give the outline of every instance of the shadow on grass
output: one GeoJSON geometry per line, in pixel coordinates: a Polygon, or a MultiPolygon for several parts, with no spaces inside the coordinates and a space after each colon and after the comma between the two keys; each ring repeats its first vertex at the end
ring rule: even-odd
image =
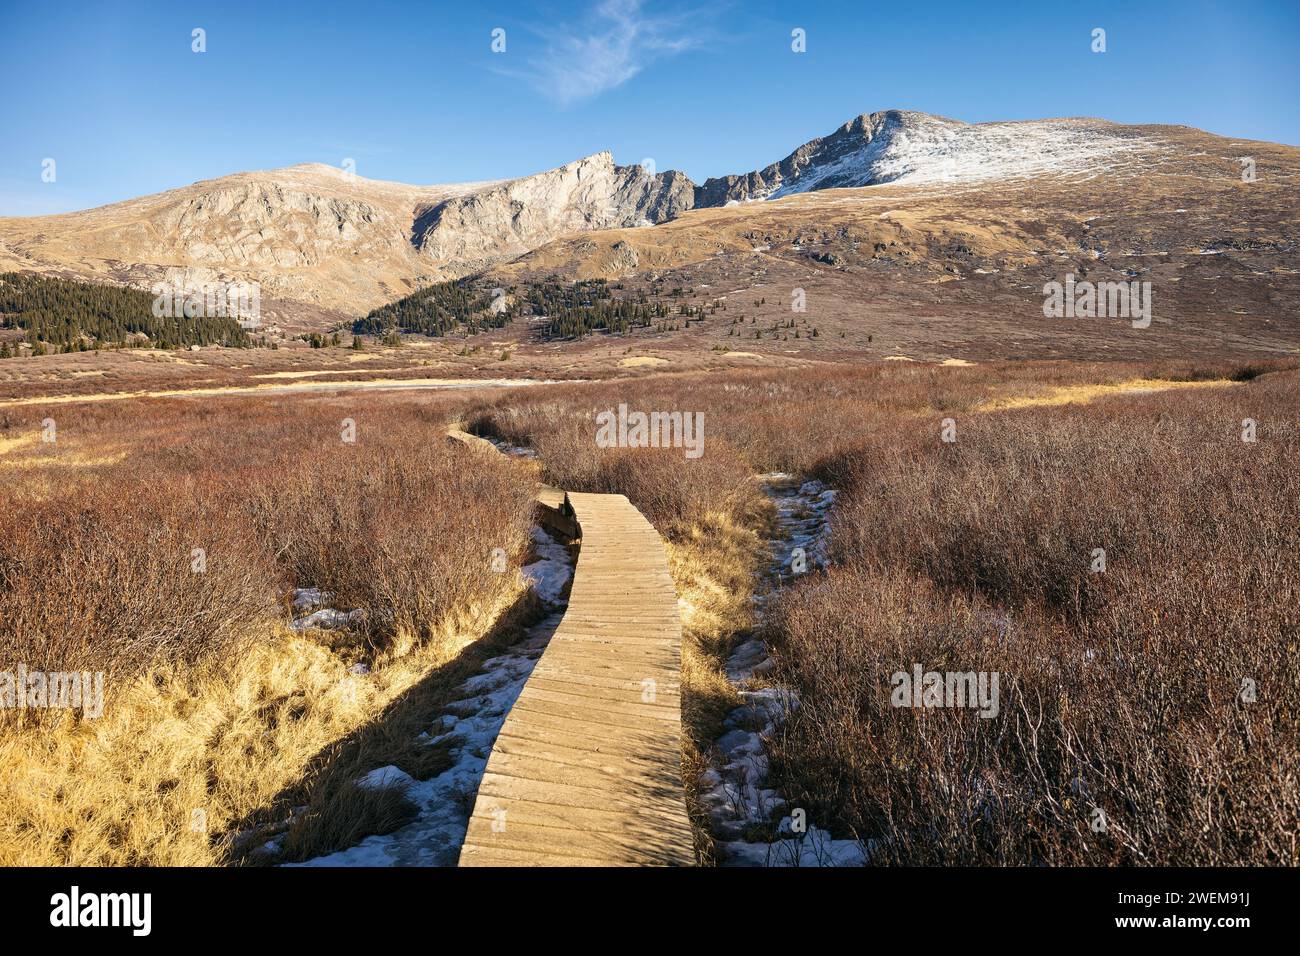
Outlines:
{"type": "MultiPolygon", "coordinates": [[[[418,738],[454,698],[461,684],[481,670],[486,660],[506,652],[526,637],[528,628],[543,620],[546,614],[531,591],[527,591],[503,612],[486,635],[463,649],[456,658],[431,671],[366,724],[319,751],[301,778],[280,792],[263,807],[239,820],[222,839],[221,858],[229,865],[260,865],[301,861],[354,846],[367,836],[391,833],[415,819],[418,810],[397,787],[365,788],[356,781],[375,768],[394,765],[418,781],[429,780],[452,766],[449,743],[430,745],[418,738]],[[266,842],[281,837],[279,852],[266,851],[266,842]]],[[[468,793],[464,810],[468,818],[475,794],[468,793]]]]}

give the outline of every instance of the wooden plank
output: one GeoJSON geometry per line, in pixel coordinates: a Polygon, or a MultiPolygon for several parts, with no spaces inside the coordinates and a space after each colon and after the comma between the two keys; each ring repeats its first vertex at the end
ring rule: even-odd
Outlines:
{"type": "MultiPolygon", "coordinates": [[[[537,518],[540,524],[549,531],[564,538],[575,539],[579,537],[580,531],[563,491],[539,482],[537,494],[537,518]]],[[[496,455],[502,453],[491,441],[464,431],[463,423],[455,423],[447,428],[447,439],[478,451],[496,455]]]]}
{"type": "MultiPolygon", "coordinates": [[[[680,618],[663,542],[650,524],[623,496],[570,492],[559,507],[571,513],[582,541],[567,612],[507,718],[487,763],[460,856],[461,866],[546,866],[691,865],[695,859],[680,769],[680,618]]],[[[545,488],[538,500],[556,508],[558,491],[545,488]]]]}

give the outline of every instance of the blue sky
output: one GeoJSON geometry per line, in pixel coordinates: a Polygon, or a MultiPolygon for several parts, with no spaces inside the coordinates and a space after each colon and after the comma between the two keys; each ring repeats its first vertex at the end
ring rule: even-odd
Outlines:
{"type": "Polygon", "coordinates": [[[658,169],[681,168],[695,180],[763,166],[864,111],[907,107],[970,121],[1092,115],[1123,122],[1181,123],[1236,137],[1300,143],[1300,2],[1126,2],[927,3],[602,0],[590,2],[285,2],[0,2],[0,129],[0,215],[30,215],[84,208],[243,170],[352,159],[360,176],[417,183],[503,178],[545,169],[605,148],[622,164],[653,159],[658,169]],[[806,53],[791,51],[792,29],[806,30],[806,53]],[[1106,53],[1090,50],[1095,27],[1106,29],[1106,53]],[[206,53],[192,52],[193,29],[206,30],[206,53]],[[505,52],[492,52],[492,30],[505,30],[505,52]],[[54,183],[40,178],[44,159],[56,160],[54,183]]]}

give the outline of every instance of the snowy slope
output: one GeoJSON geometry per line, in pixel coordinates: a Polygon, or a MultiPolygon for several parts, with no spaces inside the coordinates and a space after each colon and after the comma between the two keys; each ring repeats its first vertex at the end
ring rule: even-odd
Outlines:
{"type": "Polygon", "coordinates": [[[780,198],[791,194],[829,188],[848,188],[890,183],[911,184],[1009,179],[1101,169],[1132,158],[1158,145],[1154,141],[1124,127],[1088,118],[970,124],[912,111],[891,110],[859,116],[830,135],[809,142],[778,163],[745,175],[711,179],[697,190],[696,205],[713,206],[739,201],[780,198]]]}

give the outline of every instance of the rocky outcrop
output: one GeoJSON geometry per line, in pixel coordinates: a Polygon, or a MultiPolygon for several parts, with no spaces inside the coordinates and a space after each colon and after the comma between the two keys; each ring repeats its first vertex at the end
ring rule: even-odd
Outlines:
{"type": "Polygon", "coordinates": [[[674,170],[652,175],[639,165],[615,167],[620,183],[615,196],[615,207],[622,211],[625,225],[657,224],[674,218],[693,207],[696,186],[684,173],[674,170]]]}
{"type": "Polygon", "coordinates": [[[163,210],[155,221],[155,228],[171,240],[172,252],[191,263],[218,266],[298,267],[315,265],[338,251],[371,253],[382,247],[392,247],[402,228],[401,220],[365,199],[290,188],[275,182],[248,182],[215,189],[184,200],[163,210]]]}
{"type": "Polygon", "coordinates": [[[733,201],[773,198],[791,192],[871,185],[884,181],[893,171],[878,170],[874,165],[894,138],[922,125],[935,124],[965,125],[949,120],[908,111],[891,110],[858,116],[827,136],[811,140],[780,161],[748,174],[711,178],[695,190],[695,206],[721,206],[733,201]]]}
{"type": "Polygon", "coordinates": [[[611,266],[618,274],[622,275],[634,272],[638,268],[640,261],[636,248],[626,241],[618,241],[612,245],[610,254],[611,266]]]}
{"type": "Polygon", "coordinates": [[[640,166],[615,166],[609,152],[602,152],[542,173],[505,182],[471,194],[417,207],[411,239],[421,254],[433,260],[479,261],[520,254],[569,232],[656,224],[672,218],[691,205],[695,189],[689,179],[675,171],[652,175],[640,166]]]}

